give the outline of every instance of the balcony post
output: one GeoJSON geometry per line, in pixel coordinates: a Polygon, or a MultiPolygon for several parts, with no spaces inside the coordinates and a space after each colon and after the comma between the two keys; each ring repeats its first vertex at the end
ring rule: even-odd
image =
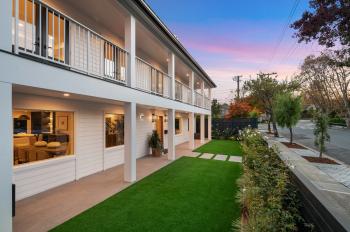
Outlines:
{"type": "Polygon", "coordinates": [[[12,101],[12,84],[0,82],[0,124],[0,148],[1,152],[0,159],[0,181],[1,185],[0,192],[0,197],[1,201],[0,208],[0,231],[12,231],[12,181],[13,149],[13,141],[12,136],[13,136],[12,101]]]}
{"type": "Polygon", "coordinates": [[[127,182],[132,182],[136,181],[136,156],[137,144],[136,140],[137,136],[136,129],[136,103],[134,102],[128,102],[124,104],[125,118],[125,124],[124,133],[125,137],[124,148],[124,161],[125,159],[124,168],[124,180],[127,182]]]}
{"type": "MultiPolygon", "coordinates": [[[[11,52],[12,48],[12,1],[7,0],[5,1],[1,1],[0,14],[0,29],[1,33],[0,40],[0,49],[5,50],[11,52]]],[[[17,2],[19,1],[14,1],[17,2]]]]}
{"type": "Polygon", "coordinates": [[[201,84],[201,89],[202,99],[201,98],[202,105],[203,109],[205,105],[204,106],[205,102],[203,101],[205,101],[204,88],[204,81],[202,81],[201,84]]]}
{"type": "Polygon", "coordinates": [[[170,52],[169,51],[168,60],[168,74],[171,78],[170,85],[170,98],[175,100],[175,57],[174,53],[170,52]]]}
{"type": "Polygon", "coordinates": [[[192,150],[194,149],[194,121],[195,119],[194,114],[195,113],[191,112],[188,114],[189,126],[189,149],[192,150]]]}
{"type": "Polygon", "coordinates": [[[192,101],[192,105],[195,105],[195,100],[196,102],[195,98],[194,83],[194,73],[192,70],[190,80],[191,95],[192,97],[191,96],[192,101]]]}
{"type": "Polygon", "coordinates": [[[175,110],[173,109],[168,109],[168,160],[175,160],[175,110]]]}
{"type": "Polygon", "coordinates": [[[205,140],[205,116],[204,114],[200,114],[200,143],[203,144],[204,144],[205,140]]]}
{"type": "Polygon", "coordinates": [[[136,87],[136,24],[135,19],[133,15],[128,15],[130,16],[126,18],[125,25],[125,48],[128,52],[127,76],[127,85],[133,88],[136,87]]]}

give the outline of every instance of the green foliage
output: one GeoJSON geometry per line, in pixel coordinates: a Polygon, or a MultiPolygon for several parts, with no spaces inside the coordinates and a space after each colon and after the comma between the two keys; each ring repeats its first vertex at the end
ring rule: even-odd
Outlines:
{"type": "Polygon", "coordinates": [[[244,174],[238,182],[241,188],[238,195],[238,199],[243,209],[243,215],[246,215],[245,222],[239,225],[241,231],[251,232],[270,231],[274,232],[281,231],[296,231],[300,230],[307,231],[306,224],[301,216],[300,211],[301,204],[300,204],[297,190],[291,182],[289,170],[281,160],[278,155],[278,151],[268,147],[265,141],[260,133],[254,130],[246,129],[242,134],[243,162],[243,166],[244,174]]]}
{"type": "Polygon", "coordinates": [[[315,138],[315,145],[319,147],[320,155],[321,158],[322,156],[322,154],[325,150],[325,142],[330,140],[330,137],[328,133],[328,117],[326,114],[322,113],[317,113],[314,120],[315,124],[314,132],[315,138]]]}
{"type": "Polygon", "coordinates": [[[159,136],[156,130],[155,130],[151,133],[153,134],[149,137],[148,144],[150,148],[161,149],[163,149],[163,147],[159,136]]]}
{"type": "Polygon", "coordinates": [[[346,121],[342,118],[338,116],[335,116],[331,118],[330,117],[328,121],[329,125],[338,125],[346,127],[346,121]]]}
{"type": "Polygon", "coordinates": [[[212,102],[211,108],[212,114],[212,118],[220,118],[221,114],[221,108],[222,108],[220,103],[219,103],[217,99],[213,99],[212,102]]]}
{"type": "Polygon", "coordinates": [[[294,127],[300,119],[301,115],[302,108],[301,97],[299,96],[296,97],[291,94],[293,93],[282,93],[284,94],[279,94],[276,98],[274,108],[276,120],[279,126],[289,128],[290,132],[290,143],[294,142],[293,141],[292,127],[294,127]]]}

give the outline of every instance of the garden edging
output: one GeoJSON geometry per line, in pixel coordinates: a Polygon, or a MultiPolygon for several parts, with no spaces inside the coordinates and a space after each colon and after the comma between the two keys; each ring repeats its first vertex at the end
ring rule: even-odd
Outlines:
{"type": "Polygon", "coordinates": [[[284,161],[294,175],[298,187],[301,193],[304,203],[307,207],[305,209],[310,217],[315,223],[320,231],[350,231],[350,223],[348,219],[350,216],[350,209],[345,207],[350,201],[350,189],[339,183],[331,177],[303,158],[298,154],[285,146],[279,141],[277,141],[273,138],[268,138],[267,141],[270,146],[275,146],[280,151],[279,154],[280,158],[284,161]]]}

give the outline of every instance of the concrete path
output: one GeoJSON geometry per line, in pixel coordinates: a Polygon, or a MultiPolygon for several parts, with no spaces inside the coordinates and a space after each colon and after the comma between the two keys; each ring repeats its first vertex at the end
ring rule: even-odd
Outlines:
{"type": "MultiPolygon", "coordinates": [[[[335,176],[338,170],[334,169],[334,165],[322,165],[309,162],[302,157],[302,155],[310,155],[310,151],[298,149],[289,149],[278,141],[272,137],[268,137],[268,142],[270,146],[276,146],[280,152],[280,156],[291,169],[293,172],[298,173],[308,180],[308,189],[316,189],[319,199],[329,212],[333,214],[342,225],[350,231],[350,189],[345,184],[341,183],[340,178],[345,178],[341,180],[348,179],[348,169],[347,165],[338,165],[337,168],[341,168],[347,174],[335,176]]],[[[315,151],[314,157],[317,153],[315,151]]]]}

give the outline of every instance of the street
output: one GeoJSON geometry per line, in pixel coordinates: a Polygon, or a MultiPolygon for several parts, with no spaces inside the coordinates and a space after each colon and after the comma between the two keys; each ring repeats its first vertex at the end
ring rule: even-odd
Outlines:
{"type": "MultiPolygon", "coordinates": [[[[332,127],[328,131],[330,137],[330,141],[326,143],[326,154],[339,160],[350,166],[350,129],[346,128],[332,127]]],[[[300,120],[296,127],[293,128],[293,138],[294,142],[299,143],[317,150],[319,149],[314,145],[314,137],[313,133],[314,125],[311,121],[307,120],[300,120]]],[[[285,128],[280,128],[279,126],[278,130],[280,135],[289,139],[290,137],[289,129],[285,128]]],[[[260,128],[266,129],[268,125],[261,124],[260,128]]]]}

